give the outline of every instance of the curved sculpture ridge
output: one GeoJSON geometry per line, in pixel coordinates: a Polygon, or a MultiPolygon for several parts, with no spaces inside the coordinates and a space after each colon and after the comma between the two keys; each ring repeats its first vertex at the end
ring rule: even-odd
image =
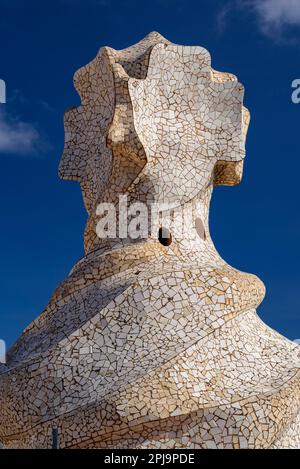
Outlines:
{"type": "Polygon", "coordinates": [[[57,428],[61,448],[297,448],[300,441],[299,347],[272,330],[258,318],[256,311],[265,294],[264,285],[256,276],[241,272],[228,265],[218,254],[210,237],[208,219],[211,194],[214,186],[238,184],[242,177],[245,142],[250,116],[243,104],[244,89],[235,76],[213,70],[209,52],[201,47],[174,45],[157,33],[151,33],[138,44],[120,51],[107,47],[101,49],[94,60],[75,74],[74,82],[82,104],[65,112],[65,146],[59,169],[60,178],[79,181],[88,215],[84,238],[86,254],[73,268],[69,276],[56,290],[42,314],[30,324],[10,351],[6,365],[0,365],[0,440],[5,447],[51,448],[51,431],[57,428]],[[103,219],[112,230],[102,236],[103,219]]]}

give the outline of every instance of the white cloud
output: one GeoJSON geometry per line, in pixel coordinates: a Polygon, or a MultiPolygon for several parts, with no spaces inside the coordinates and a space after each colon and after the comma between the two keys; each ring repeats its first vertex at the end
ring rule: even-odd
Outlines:
{"type": "Polygon", "coordinates": [[[283,28],[287,26],[295,26],[300,25],[300,0],[253,0],[247,1],[243,2],[253,7],[258,17],[261,27],[266,31],[271,31],[273,27],[278,30],[283,28]]]}
{"type": "Polygon", "coordinates": [[[24,122],[19,119],[10,117],[5,111],[0,111],[0,153],[27,154],[34,154],[42,148],[43,146],[42,140],[39,132],[32,124],[24,122]]]}
{"type": "Polygon", "coordinates": [[[250,11],[255,17],[259,28],[261,32],[267,35],[279,38],[287,31],[289,27],[296,27],[300,26],[300,0],[228,0],[219,11],[216,21],[217,22],[216,26],[219,33],[222,33],[228,25],[229,21],[233,20],[232,14],[240,10],[250,11]]]}

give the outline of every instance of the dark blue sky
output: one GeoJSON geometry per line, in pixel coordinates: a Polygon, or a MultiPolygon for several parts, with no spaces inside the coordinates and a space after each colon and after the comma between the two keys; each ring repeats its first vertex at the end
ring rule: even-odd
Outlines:
{"type": "Polygon", "coordinates": [[[300,163],[299,146],[300,105],[291,102],[291,82],[300,76],[300,2],[292,0],[240,0],[234,1],[203,0],[62,0],[42,1],[0,0],[0,79],[5,79],[7,87],[7,105],[0,104],[0,195],[1,217],[0,244],[0,337],[11,344],[29,322],[40,314],[58,283],[63,280],[75,262],[83,253],[83,233],[86,217],[79,188],[76,183],[60,181],[57,176],[57,169],[63,146],[63,113],[65,108],[80,102],[72,84],[73,72],[93,58],[101,46],[106,45],[116,48],[123,48],[136,42],[152,30],[157,30],[174,43],[200,45],[211,51],[214,69],[235,73],[246,88],[245,103],[251,112],[252,118],[248,136],[244,178],[241,186],[217,188],[214,193],[211,215],[211,232],[217,248],[228,263],[242,270],[257,274],[267,285],[267,296],[258,313],[270,325],[292,339],[300,338],[300,274],[298,263],[300,251],[299,184],[300,163]]]}

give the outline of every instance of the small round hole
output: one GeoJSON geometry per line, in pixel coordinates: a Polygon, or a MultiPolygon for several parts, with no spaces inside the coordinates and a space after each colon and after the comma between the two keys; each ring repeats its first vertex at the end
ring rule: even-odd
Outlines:
{"type": "Polygon", "coordinates": [[[159,241],[162,245],[167,246],[171,245],[172,241],[172,237],[171,233],[167,228],[161,227],[160,229],[159,227],[158,238],[159,241]]]}
{"type": "Polygon", "coordinates": [[[206,235],[204,226],[202,221],[199,217],[195,219],[195,228],[197,232],[197,233],[201,239],[205,241],[206,239],[206,235]]]}

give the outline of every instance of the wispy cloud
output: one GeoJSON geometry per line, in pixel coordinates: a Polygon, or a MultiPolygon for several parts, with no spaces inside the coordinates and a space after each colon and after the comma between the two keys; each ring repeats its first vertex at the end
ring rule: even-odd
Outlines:
{"type": "Polygon", "coordinates": [[[53,112],[55,111],[55,108],[50,104],[46,101],[41,99],[39,103],[42,108],[47,111],[52,113],[53,112]]]}
{"type": "Polygon", "coordinates": [[[270,33],[275,30],[278,32],[283,30],[288,26],[300,26],[300,0],[246,0],[241,2],[253,8],[258,18],[259,24],[263,32],[270,33]]]}
{"type": "Polygon", "coordinates": [[[217,18],[217,28],[219,33],[223,32],[230,20],[230,14],[243,10],[252,13],[256,19],[258,28],[263,34],[279,38],[292,27],[300,27],[300,0],[235,0],[226,2],[219,11],[217,18]]]}
{"type": "Polygon", "coordinates": [[[232,4],[226,3],[220,9],[218,13],[217,14],[217,23],[216,25],[218,33],[222,34],[225,30],[228,23],[229,17],[230,14],[233,8],[232,9],[232,4]]]}
{"type": "Polygon", "coordinates": [[[27,123],[20,119],[9,115],[4,111],[0,110],[0,154],[21,154],[19,155],[35,154],[46,149],[48,145],[43,140],[38,130],[31,123],[27,123]]]}

